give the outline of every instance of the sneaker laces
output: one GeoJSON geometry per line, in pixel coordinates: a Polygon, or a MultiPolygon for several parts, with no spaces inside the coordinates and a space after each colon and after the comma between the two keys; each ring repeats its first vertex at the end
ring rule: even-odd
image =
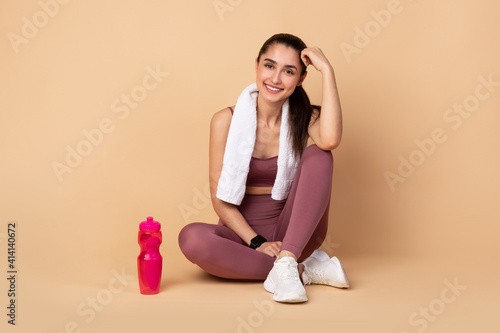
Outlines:
{"type": "MultiPolygon", "coordinates": [[[[282,263],[279,263],[279,269],[277,270],[278,276],[279,274],[280,279],[284,280],[288,279],[289,280],[300,280],[299,277],[298,270],[296,265],[292,265],[288,259],[286,264],[282,263]]],[[[288,255],[287,258],[289,258],[288,255]]]]}

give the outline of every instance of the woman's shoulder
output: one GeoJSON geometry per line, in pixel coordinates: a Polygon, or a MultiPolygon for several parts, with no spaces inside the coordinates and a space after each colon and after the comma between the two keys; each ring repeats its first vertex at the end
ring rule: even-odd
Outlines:
{"type": "Polygon", "coordinates": [[[234,106],[230,106],[220,110],[214,113],[212,117],[211,123],[212,127],[221,128],[228,128],[231,122],[233,110],[234,110],[234,106]]]}

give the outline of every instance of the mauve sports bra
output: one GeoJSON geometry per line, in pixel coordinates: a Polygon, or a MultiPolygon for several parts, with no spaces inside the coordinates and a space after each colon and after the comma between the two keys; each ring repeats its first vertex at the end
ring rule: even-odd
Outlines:
{"type": "MultiPolygon", "coordinates": [[[[277,160],[278,156],[267,158],[257,158],[252,156],[250,161],[249,170],[247,178],[246,186],[265,187],[272,187],[274,184],[277,172],[277,160]]],[[[229,108],[233,115],[233,110],[230,106],[229,108]]]]}

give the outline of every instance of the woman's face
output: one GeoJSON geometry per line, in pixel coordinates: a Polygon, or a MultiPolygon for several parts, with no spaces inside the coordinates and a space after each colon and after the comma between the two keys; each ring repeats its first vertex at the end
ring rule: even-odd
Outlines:
{"type": "Polygon", "coordinates": [[[296,87],[302,83],[306,76],[307,72],[301,75],[302,67],[298,52],[292,48],[281,44],[274,44],[269,47],[267,52],[261,55],[260,60],[256,59],[256,83],[259,90],[259,96],[270,102],[283,102],[293,93],[296,87]]]}

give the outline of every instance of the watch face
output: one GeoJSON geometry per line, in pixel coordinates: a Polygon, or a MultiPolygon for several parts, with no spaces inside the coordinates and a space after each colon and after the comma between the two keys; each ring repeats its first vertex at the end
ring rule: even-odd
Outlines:
{"type": "Polygon", "coordinates": [[[267,242],[267,241],[263,236],[259,235],[258,235],[252,239],[250,245],[251,248],[254,249],[258,248],[262,243],[267,242]]]}

